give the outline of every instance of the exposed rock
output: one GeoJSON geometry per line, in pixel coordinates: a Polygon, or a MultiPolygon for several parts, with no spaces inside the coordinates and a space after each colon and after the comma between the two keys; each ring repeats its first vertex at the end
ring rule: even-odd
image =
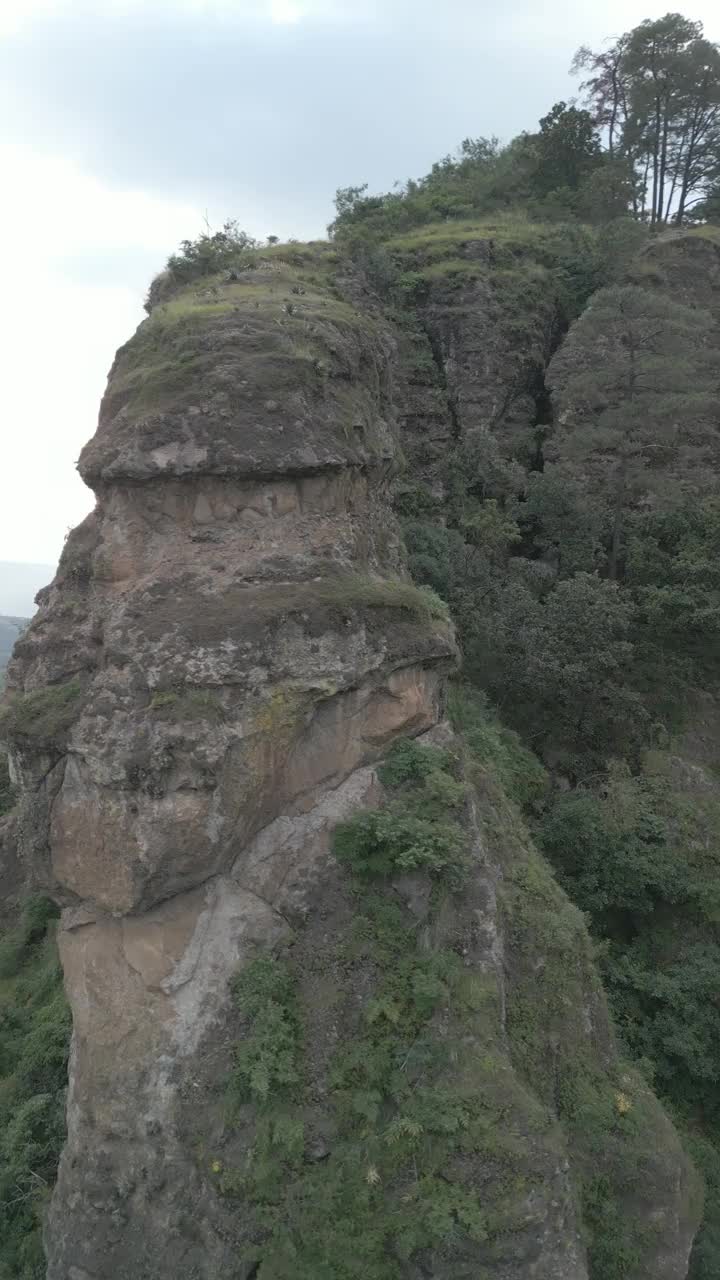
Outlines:
{"type": "MultiPolygon", "coordinates": [[[[396,445],[386,392],[393,347],[387,335],[328,296],[305,298],[298,317],[282,316],[276,276],[222,289],[220,303],[192,293],[155,312],[117,357],[96,437],[83,453],[82,473],[97,486],[97,509],[68,540],[58,573],[8,672],[9,729],[16,774],[25,791],[19,822],[35,878],[69,908],[60,944],[75,1024],[66,1148],[48,1229],[49,1275],[138,1276],[151,1239],[162,1241],[163,1275],[193,1274],[179,1225],[202,1193],[191,1153],[177,1145],[175,1113],[179,1076],[190,1068],[205,1032],[228,1001],[228,982],[252,943],[270,943],[288,930],[284,912],[272,903],[281,884],[299,911],[327,846],[327,824],[373,785],[365,768],[395,736],[427,730],[442,712],[441,676],[455,658],[453,632],[434,604],[406,579],[385,491],[396,445]],[[286,852],[261,853],[278,824],[290,830],[286,852]],[[323,351],[325,360],[296,352],[294,342],[323,351]]],[[[199,1260],[203,1275],[230,1274],[230,1256],[208,1213],[199,1260]]]]}
{"type": "Polygon", "coordinates": [[[492,238],[459,238],[455,227],[448,226],[446,244],[439,234],[423,238],[421,231],[396,253],[402,266],[417,276],[416,324],[400,331],[402,382],[400,418],[413,481],[420,478],[443,495],[439,474],[449,446],[475,433],[493,433],[506,456],[532,449],[532,430],[536,423],[544,370],[558,340],[563,320],[557,284],[534,242],[507,245],[492,238]]]}
{"type": "MultiPolygon", "coordinates": [[[[332,1049],[356,1028],[379,975],[367,957],[337,959],[358,907],[352,883],[330,855],[330,833],[340,820],[382,798],[374,765],[395,738],[430,733],[446,742],[443,680],[457,658],[452,630],[437,602],[408,582],[388,499],[396,442],[393,335],[370,308],[361,312],[314,286],[297,303],[283,272],[256,270],[233,282],[189,289],[157,307],[115,361],[97,435],[82,453],[81,472],[97,491],[97,509],[69,538],[58,574],[9,667],[5,729],[23,796],[17,821],[23,853],[35,877],[65,907],[59,945],[74,1022],[66,1145],[47,1222],[48,1280],[247,1280],[255,1273],[246,1251],[263,1239],[252,1204],[222,1194],[214,1168],[241,1164],[253,1142],[253,1117],[230,1121],[223,1089],[246,1024],[231,995],[231,980],[260,948],[293,955],[308,1047],[307,1163],[330,1159],[337,1133],[329,1101],[332,1049]]],[[[404,1280],[492,1276],[494,1280],[587,1280],[586,1231],[577,1187],[595,1165],[630,1214],[652,1221],[653,1231],[631,1280],[683,1280],[695,1222],[692,1175],[668,1119],[634,1076],[626,1086],[584,927],[491,790],[482,789],[465,816],[474,857],[467,887],[436,904],[423,875],[404,876],[384,888],[426,949],[444,948],[460,958],[475,993],[461,1011],[449,1005],[436,1013],[434,1033],[450,1047],[448,1074],[469,1097],[486,1099],[492,1126],[487,1147],[456,1158],[446,1175],[489,1205],[493,1232],[464,1237],[451,1254],[429,1247],[395,1261],[404,1280]],[[614,1089],[623,1087],[641,1119],[631,1142],[620,1124],[595,1148],[584,1131],[584,1097],[570,1113],[559,1090],[578,1062],[612,1118],[614,1089]]],[[[429,322],[442,341],[447,387],[473,422],[497,416],[501,395],[479,353],[493,320],[475,283],[452,324],[444,301],[429,322]]],[[[541,299],[536,319],[543,328],[551,313],[541,299]]]]}

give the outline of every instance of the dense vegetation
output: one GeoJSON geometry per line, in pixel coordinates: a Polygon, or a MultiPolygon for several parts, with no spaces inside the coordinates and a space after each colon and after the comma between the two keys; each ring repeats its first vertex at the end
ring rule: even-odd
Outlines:
{"type": "MultiPolygon", "coordinates": [[[[549,769],[552,786],[536,807],[537,836],[566,890],[588,916],[617,1022],[631,1052],[677,1116],[709,1184],[706,1223],[693,1253],[692,1280],[712,1280],[720,1267],[720,1113],[718,1109],[720,945],[717,886],[720,881],[720,789],[712,787],[720,761],[718,745],[698,765],[706,781],[689,794],[682,769],[683,729],[698,711],[699,690],[717,690],[720,649],[720,496],[717,448],[717,333],[715,317],[628,279],[596,293],[550,364],[546,379],[555,413],[544,422],[537,449],[470,432],[444,465],[444,492],[414,483],[404,527],[413,573],[448,601],[461,633],[466,672],[549,769]]],[[[596,1280],[614,1273],[599,1268],[596,1280]]]]}
{"type": "Polygon", "coordinates": [[[441,219],[460,219],[520,208],[534,217],[564,220],[578,218],[601,224],[626,214],[651,227],[720,217],[720,49],[704,38],[702,24],[673,13],[662,18],[646,21],[597,54],[585,47],[579,50],[572,69],[588,75],[582,86],[588,107],[558,101],[540,122],[538,132],[522,134],[504,146],[497,138],[467,138],[456,153],[434,164],[429,174],[383,195],[368,195],[366,184],[345,188],[337,192],[337,216],[330,230],[337,236],[385,236],[441,219]]]}
{"type": "Polygon", "coordinates": [[[241,1200],[250,1240],[243,1258],[263,1280],[401,1280],[409,1259],[423,1274],[436,1264],[452,1275],[488,1274],[525,1248],[527,1173],[545,1158],[556,1166],[555,1123],[560,1120],[574,1161],[584,1213],[584,1235],[595,1277],[616,1280],[641,1257],[647,1228],[644,1216],[623,1205],[619,1194],[652,1147],[659,1108],[625,1062],[601,1063],[583,1022],[584,1003],[598,998],[583,922],[530,846],[516,805],[530,805],[546,787],[545,773],[517,737],[497,723],[477,695],[465,689],[453,710],[462,735],[450,752],[404,740],[394,744],[380,769],[387,797],[380,811],[360,813],[335,829],[334,851],[345,876],[341,892],[347,914],[325,920],[310,938],[301,930],[278,955],[260,951],[237,978],[235,994],[242,1021],[230,1087],[236,1122],[253,1137],[240,1165],[212,1155],[210,1164],[223,1195],[241,1200]],[[468,959],[480,902],[467,878],[474,832],[467,808],[467,776],[483,788],[483,838],[506,861],[503,894],[512,928],[506,940],[508,1044],[501,1035],[496,976],[468,959]],[[397,875],[427,871],[432,886],[423,929],[397,891],[397,875]],[[331,1009],[331,1043],[316,1043],[316,1028],[331,1009]],[[321,1133],[316,1131],[318,1097],[323,1099],[321,1133]],[[544,973],[537,974],[537,954],[544,956],[544,973]]]}
{"type": "Polygon", "coordinates": [[[47,899],[35,898],[25,904],[18,925],[0,937],[0,1240],[0,1280],[43,1280],[46,1268],[41,1238],[41,1214],[53,1185],[65,1129],[65,1098],[70,1021],[54,939],[56,909],[47,899]]]}

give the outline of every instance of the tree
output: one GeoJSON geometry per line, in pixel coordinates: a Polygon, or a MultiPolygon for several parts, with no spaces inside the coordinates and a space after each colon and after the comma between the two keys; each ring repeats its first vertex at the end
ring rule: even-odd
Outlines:
{"type": "Polygon", "coordinates": [[[544,195],[563,188],[576,192],[585,177],[601,163],[601,148],[599,138],[589,112],[561,101],[555,104],[551,110],[540,122],[540,132],[536,139],[538,165],[534,179],[534,185],[539,194],[544,195]]]}
{"type": "Polygon", "coordinates": [[[615,155],[616,149],[622,149],[622,134],[629,115],[626,77],[622,66],[628,38],[624,35],[608,49],[595,53],[586,46],[582,46],[577,52],[571,66],[571,74],[577,74],[586,69],[592,74],[580,85],[593,107],[593,124],[598,128],[607,130],[608,150],[611,157],[615,155]]]}
{"type": "Polygon", "coordinates": [[[184,283],[197,278],[217,273],[222,270],[235,267],[241,263],[248,252],[258,247],[258,242],[239,227],[236,220],[226,220],[221,230],[212,233],[209,228],[194,240],[182,240],[180,247],[180,252],[169,257],[167,263],[167,269],[176,280],[184,283]]]}
{"type": "Polygon", "coordinates": [[[526,500],[521,507],[521,524],[532,536],[533,544],[546,563],[552,564],[559,578],[569,577],[576,572],[593,570],[597,567],[600,556],[600,512],[576,477],[565,468],[547,464],[542,472],[532,474],[529,478],[526,500]]]}
{"type": "Polygon", "coordinates": [[[493,632],[489,639],[503,661],[496,662],[488,692],[541,755],[562,753],[569,773],[581,768],[596,768],[609,756],[624,749],[630,751],[642,732],[646,718],[639,698],[629,686],[633,655],[629,635],[633,614],[632,601],[615,585],[589,573],[581,573],[559,582],[544,598],[536,599],[516,580],[493,600],[493,632]]]}
{"type": "Polygon", "coordinates": [[[605,132],[610,156],[623,158],[635,175],[634,213],[656,227],[664,225],[672,218],[680,224],[694,204],[701,201],[720,171],[720,49],[704,38],[702,24],[693,22],[674,12],[659,19],[645,21],[598,54],[583,46],[576,55],[571,70],[590,72],[582,85],[594,125],[605,132]]]}
{"type": "Polygon", "coordinates": [[[609,516],[608,577],[615,579],[620,573],[627,516],[643,502],[668,507],[690,492],[702,492],[710,481],[706,465],[717,446],[715,390],[719,367],[713,319],[704,311],[679,305],[669,298],[628,284],[600,290],[574,326],[551,364],[547,375],[558,413],[559,430],[552,447],[556,459],[570,466],[588,491],[604,500],[609,516]]]}

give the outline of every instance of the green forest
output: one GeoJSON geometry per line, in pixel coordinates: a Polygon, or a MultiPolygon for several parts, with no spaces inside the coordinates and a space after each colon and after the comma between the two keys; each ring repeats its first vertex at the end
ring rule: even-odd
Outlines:
{"type": "MultiPolygon", "coordinates": [[[[474,753],[499,775],[566,893],[587,918],[616,1025],[627,1053],[668,1107],[706,1184],[706,1215],[691,1260],[690,1280],[715,1280],[720,1271],[720,722],[715,702],[720,680],[720,294],[684,286],[698,242],[720,243],[720,48],[703,37],[702,24],[672,13],[641,24],[599,51],[580,48],[573,63],[578,97],[554,104],[535,129],[509,141],[471,136],[423,177],[377,195],[361,184],[337,191],[335,219],[311,269],[361,281],[368,307],[381,307],[401,334],[407,376],[426,403],[437,403],[455,428],[445,449],[404,442],[406,465],[393,482],[412,576],[445,600],[459,633],[466,712],[455,711],[474,753]],[[511,394],[490,429],[466,429],[439,351],[432,317],[439,295],[461,312],[468,288],[485,273],[492,279],[492,303],[503,337],[518,350],[517,395],[534,401],[532,426],[514,417],[511,394]],[[492,243],[491,267],[463,252],[469,240],[492,243]],[[678,243],[678,265],[669,267],[657,249],[678,243]],[[717,787],[692,783],[695,766],[717,779],[717,787]]],[[[41,1275],[35,1208],[47,1193],[59,1149],[67,1032],[48,911],[32,902],[0,951],[0,1234],[14,1243],[0,1265],[2,1280],[33,1280],[41,1275]]],[[[302,255],[303,245],[262,245],[230,222],[181,245],[149,290],[150,306],[174,283],[244,271],[264,254],[302,255]]],[[[592,1280],[621,1280],[631,1272],[610,1246],[593,1259],[592,1280]]],[[[0,806],[9,811],[13,796],[7,776],[0,784],[0,806]]]]}

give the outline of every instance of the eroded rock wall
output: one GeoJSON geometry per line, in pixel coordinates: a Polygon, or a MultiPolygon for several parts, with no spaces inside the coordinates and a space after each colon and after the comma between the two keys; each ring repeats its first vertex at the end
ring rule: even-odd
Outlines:
{"type": "MultiPolygon", "coordinates": [[[[354,1030],[378,979],[377,964],[343,959],[341,945],[357,910],[356,892],[329,852],[336,823],[383,798],[374,765],[396,738],[423,734],[444,742],[444,680],[457,659],[452,629],[437,602],[408,582],[387,494],[394,470],[398,403],[396,337],[372,305],[356,311],[321,281],[302,281],[280,262],[232,280],[191,287],[159,304],[115,361],[96,436],[83,453],[80,469],[97,494],[96,510],[68,539],[59,572],[9,669],[5,726],[22,800],[16,826],[32,876],[64,906],[59,942],[74,1025],[68,1100],[68,1137],[47,1222],[48,1280],[250,1280],[263,1236],[251,1204],[221,1194],[216,1169],[247,1162],[254,1126],[229,1121],[223,1091],[246,1026],[231,996],[231,980],[260,949],[293,953],[310,1055],[306,1163],[330,1158],[336,1136],[329,1107],[331,1054],[354,1030]]],[[[485,1273],[497,1280],[585,1280],[589,1273],[579,1184],[593,1159],[614,1189],[655,1225],[631,1280],[683,1280],[695,1219],[692,1176],[670,1125],[645,1090],[637,1168],[628,1165],[621,1128],[607,1150],[593,1151],[561,1110],[557,1083],[580,1052],[611,1116],[622,1070],[581,920],[534,864],[510,819],[481,788],[464,815],[473,860],[467,888],[436,903],[427,877],[397,877],[383,889],[424,950],[446,948],[460,958],[483,1000],[436,1013],[436,1033],[448,1046],[456,1088],[487,1103],[489,1139],[454,1161],[447,1176],[492,1206],[494,1229],[452,1248],[393,1258],[388,1276],[453,1280],[485,1273]],[[565,996],[553,990],[553,976],[573,970],[565,996]]],[[[447,331],[445,380],[466,380],[454,393],[482,422],[498,408],[476,359],[489,323],[478,286],[462,304],[476,313],[473,332],[447,331]]]]}
{"type": "MultiPolygon", "coordinates": [[[[282,307],[290,284],[258,272],[242,283],[191,291],[153,314],[115,361],[96,437],[83,453],[81,472],[97,491],[97,509],[68,540],[59,571],[13,661],[8,678],[13,768],[25,791],[19,824],[35,878],[65,905],[60,945],[74,1021],[67,1141],[48,1231],[49,1276],[140,1275],[133,1241],[173,1238],[162,1274],[180,1276],[186,1230],[179,1221],[203,1194],[190,1152],[178,1145],[175,1130],[178,1080],[194,1061],[204,1034],[227,1002],[229,981],[251,943],[270,942],[287,930],[288,895],[301,918],[326,836],[318,814],[360,803],[372,782],[366,768],[396,735],[427,730],[442,713],[441,677],[455,658],[452,630],[439,609],[407,581],[385,492],[396,449],[387,386],[394,346],[386,330],[320,293],[307,294],[296,318],[282,307]],[[299,832],[313,814],[317,835],[265,860],[252,842],[280,822],[299,832]]],[[[204,1275],[232,1274],[210,1211],[201,1230],[204,1275]]]]}

